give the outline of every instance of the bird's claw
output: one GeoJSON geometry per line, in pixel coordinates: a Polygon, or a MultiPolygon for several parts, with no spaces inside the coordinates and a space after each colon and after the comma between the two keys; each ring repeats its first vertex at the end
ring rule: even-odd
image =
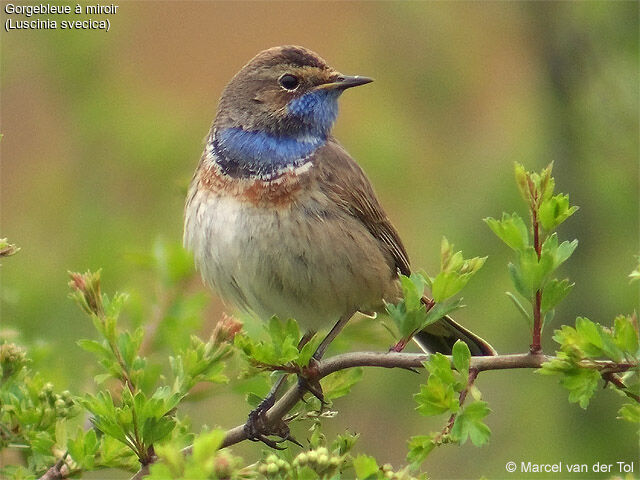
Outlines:
{"type": "Polygon", "coordinates": [[[298,388],[311,394],[320,401],[322,406],[326,405],[327,403],[324,398],[324,395],[318,377],[318,370],[317,366],[318,362],[314,357],[312,357],[309,364],[298,377],[298,388]]]}
{"type": "Polygon", "coordinates": [[[302,376],[298,376],[298,387],[302,390],[310,393],[316,398],[320,401],[323,406],[327,404],[325,400],[321,385],[320,385],[319,381],[302,376]]]}
{"type": "Polygon", "coordinates": [[[250,413],[244,426],[244,432],[248,440],[263,443],[271,448],[278,450],[282,450],[286,449],[278,444],[289,441],[303,447],[295,438],[291,436],[289,428],[286,422],[282,420],[275,421],[275,423],[270,423],[265,416],[268,411],[275,403],[275,395],[269,395],[250,413]],[[280,438],[274,439],[268,438],[271,436],[275,436],[280,438]]]}

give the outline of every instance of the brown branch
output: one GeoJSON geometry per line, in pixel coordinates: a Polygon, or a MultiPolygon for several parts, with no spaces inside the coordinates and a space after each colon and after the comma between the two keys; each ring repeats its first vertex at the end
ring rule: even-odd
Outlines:
{"type": "Polygon", "coordinates": [[[67,477],[69,470],[65,462],[68,453],[65,453],[61,459],[54,465],[50,468],[41,476],[39,480],[61,480],[67,477]]]}
{"type": "MultiPolygon", "coordinates": [[[[541,343],[542,323],[541,312],[542,290],[538,289],[535,293],[535,298],[533,304],[533,316],[532,343],[530,347],[530,352],[533,354],[542,352],[541,343]]],[[[532,226],[534,238],[534,246],[539,262],[541,257],[540,228],[538,217],[538,194],[535,190],[532,192],[533,198],[531,208],[532,226]]],[[[531,188],[532,183],[529,178],[530,188],[531,188]]]]}
{"type": "MultiPolygon", "coordinates": [[[[320,361],[316,364],[318,380],[331,374],[345,369],[357,367],[371,367],[413,369],[424,368],[423,363],[429,358],[428,354],[392,352],[354,352],[337,355],[320,361]]],[[[539,353],[527,353],[504,355],[470,357],[470,371],[480,372],[493,370],[541,368],[543,363],[557,358],[539,353]]],[[[279,424],[285,416],[302,398],[306,391],[295,385],[288,390],[265,414],[266,418],[265,422],[266,426],[279,424]]],[[[610,361],[591,361],[585,367],[609,373],[626,371],[639,365],[630,363],[620,364],[610,361]]],[[[246,440],[245,424],[241,424],[227,431],[221,447],[222,449],[246,440]]],[[[148,465],[140,470],[131,480],[141,480],[148,472],[148,465]]],[[[192,453],[192,446],[183,449],[183,454],[188,455],[192,453]]]]}
{"type": "MultiPolygon", "coordinates": [[[[625,390],[627,387],[620,377],[613,372],[614,371],[608,370],[610,371],[604,372],[602,376],[606,383],[610,383],[614,385],[621,390],[625,390]]],[[[639,403],[640,403],[640,396],[632,392],[628,391],[623,391],[627,396],[632,399],[639,403]]],[[[607,386],[605,383],[605,387],[607,386]]]]}
{"type": "MultiPolygon", "coordinates": [[[[470,368],[466,388],[460,392],[459,399],[459,403],[460,407],[462,407],[466,399],[467,394],[473,385],[480,371],[474,368],[470,368]]],[[[454,425],[458,413],[452,413],[447,423],[443,429],[434,439],[434,443],[439,444],[445,436],[449,435],[454,425]]]]}

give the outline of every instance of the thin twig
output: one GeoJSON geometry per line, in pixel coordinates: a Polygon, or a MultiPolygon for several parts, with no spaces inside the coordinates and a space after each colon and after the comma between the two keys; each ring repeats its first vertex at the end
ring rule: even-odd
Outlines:
{"type": "Polygon", "coordinates": [[[627,390],[626,391],[627,387],[620,377],[612,371],[608,371],[602,375],[602,376],[606,382],[611,383],[620,389],[625,391],[624,392],[628,397],[633,399],[640,404],[640,396],[634,393],[627,390]]]}
{"type": "Polygon", "coordinates": [[[65,462],[66,457],[68,456],[68,452],[65,452],[61,459],[54,465],[50,468],[41,476],[39,480],[61,480],[65,478],[69,474],[69,470],[65,462]]]}

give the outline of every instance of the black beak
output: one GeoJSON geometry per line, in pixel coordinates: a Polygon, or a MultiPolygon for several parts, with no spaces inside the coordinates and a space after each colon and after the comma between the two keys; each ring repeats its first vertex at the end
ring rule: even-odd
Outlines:
{"type": "Polygon", "coordinates": [[[341,75],[332,82],[321,85],[317,88],[327,89],[344,90],[348,88],[354,87],[370,83],[374,80],[370,78],[362,76],[349,76],[341,75]]]}

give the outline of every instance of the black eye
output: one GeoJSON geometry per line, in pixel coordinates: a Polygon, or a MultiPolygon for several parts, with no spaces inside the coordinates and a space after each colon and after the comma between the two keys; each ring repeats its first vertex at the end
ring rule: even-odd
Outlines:
{"type": "Polygon", "coordinates": [[[284,88],[288,90],[294,90],[299,84],[299,79],[293,75],[289,74],[283,74],[279,79],[279,84],[284,88]]]}

